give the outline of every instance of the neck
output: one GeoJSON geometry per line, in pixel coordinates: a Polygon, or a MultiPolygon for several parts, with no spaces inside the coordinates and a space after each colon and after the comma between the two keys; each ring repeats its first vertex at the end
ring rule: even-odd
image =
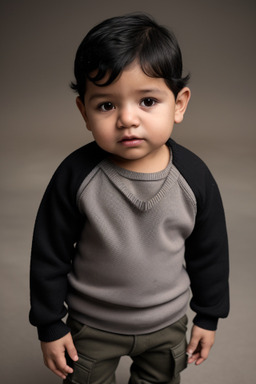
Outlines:
{"type": "Polygon", "coordinates": [[[122,168],[126,169],[130,171],[141,173],[150,173],[159,172],[163,170],[168,166],[170,159],[170,149],[165,145],[159,149],[149,156],[144,157],[139,159],[132,160],[128,160],[123,158],[114,157],[110,157],[111,161],[115,164],[122,168]]]}

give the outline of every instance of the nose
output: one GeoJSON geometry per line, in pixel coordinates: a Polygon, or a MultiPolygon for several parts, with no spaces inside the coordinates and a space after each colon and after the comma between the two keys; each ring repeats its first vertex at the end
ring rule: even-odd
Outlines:
{"type": "Polygon", "coordinates": [[[130,106],[132,105],[128,106],[122,106],[119,110],[117,124],[117,126],[119,129],[130,128],[134,127],[135,128],[139,126],[139,117],[135,106],[130,106]]]}

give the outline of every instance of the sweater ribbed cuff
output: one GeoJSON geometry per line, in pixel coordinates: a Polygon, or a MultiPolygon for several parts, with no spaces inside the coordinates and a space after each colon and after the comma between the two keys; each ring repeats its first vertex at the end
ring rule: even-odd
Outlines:
{"type": "Polygon", "coordinates": [[[205,315],[203,315],[197,314],[193,320],[193,323],[197,326],[204,329],[214,331],[217,329],[218,322],[218,318],[212,317],[205,315]]]}
{"type": "Polygon", "coordinates": [[[54,341],[63,337],[70,332],[70,330],[64,322],[60,321],[59,322],[45,326],[41,326],[37,327],[39,340],[45,342],[49,342],[54,341]]]}

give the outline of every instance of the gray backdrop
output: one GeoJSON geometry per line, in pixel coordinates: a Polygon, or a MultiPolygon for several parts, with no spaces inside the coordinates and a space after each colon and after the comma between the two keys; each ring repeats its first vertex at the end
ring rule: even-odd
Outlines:
{"type": "MultiPolygon", "coordinates": [[[[75,106],[75,96],[67,86],[73,78],[73,60],[78,45],[85,34],[93,25],[108,17],[134,11],[145,11],[151,14],[161,23],[173,29],[178,38],[183,54],[185,72],[190,71],[192,75],[190,84],[192,97],[184,122],[175,128],[174,138],[197,153],[207,162],[219,184],[222,194],[226,212],[230,242],[231,264],[231,313],[228,319],[220,322],[215,345],[209,359],[200,367],[191,366],[183,373],[183,383],[231,384],[251,383],[255,378],[254,350],[255,346],[255,255],[254,246],[256,209],[255,196],[255,38],[256,1],[247,0],[218,0],[213,1],[193,0],[173,1],[169,0],[89,1],[82,0],[0,1],[1,54],[1,141],[1,243],[0,285],[1,297],[0,317],[1,323],[1,342],[0,346],[1,382],[8,384],[20,382],[28,384],[58,383],[59,379],[44,367],[35,329],[28,324],[29,298],[28,278],[30,245],[35,215],[43,192],[53,172],[61,160],[68,154],[91,139],[75,106]]],[[[129,358],[123,358],[118,371],[119,384],[125,383],[128,375],[129,358]]]]}

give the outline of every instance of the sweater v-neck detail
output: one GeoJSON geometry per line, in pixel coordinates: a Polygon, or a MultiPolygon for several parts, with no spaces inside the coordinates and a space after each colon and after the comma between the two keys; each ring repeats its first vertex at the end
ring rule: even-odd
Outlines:
{"type": "Polygon", "coordinates": [[[178,179],[179,174],[175,167],[173,166],[171,160],[165,169],[161,171],[153,173],[142,173],[130,171],[113,164],[110,160],[106,159],[99,165],[101,169],[104,173],[120,192],[138,209],[142,211],[146,211],[152,208],[161,201],[161,200],[166,194],[178,179]],[[163,180],[162,185],[157,193],[151,198],[144,200],[142,200],[129,190],[129,188],[124,182],[124,178],[136,182],[141,181],[147,183],[152,183],[163,180]]]}

